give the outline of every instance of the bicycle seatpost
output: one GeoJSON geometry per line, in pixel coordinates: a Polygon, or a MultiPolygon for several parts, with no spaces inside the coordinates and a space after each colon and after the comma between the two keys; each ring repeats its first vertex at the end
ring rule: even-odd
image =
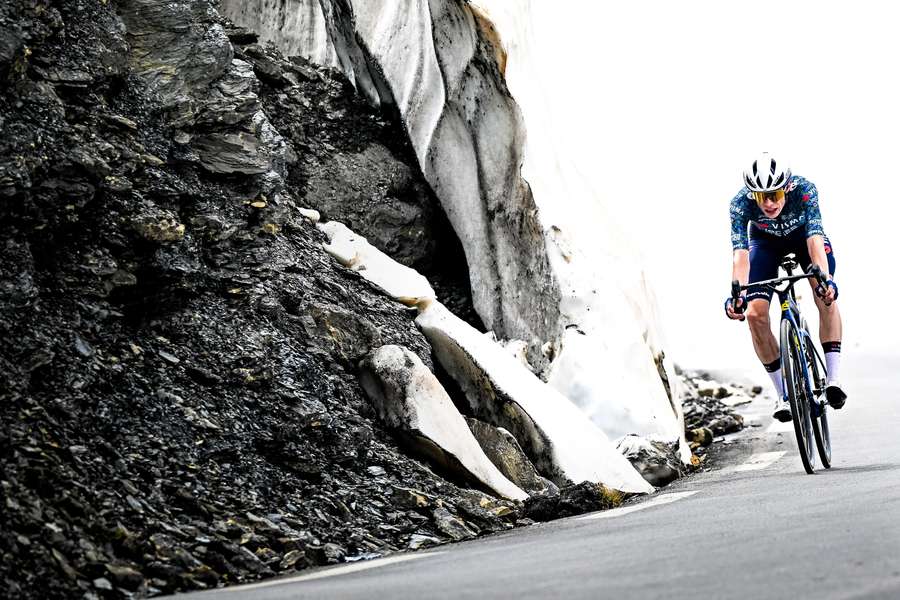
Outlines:
{"type": "Polygon", "coordinates": [[[738,306],[738,301],[740,298],[741,287],[738,280],[733,280],[732,285],[732,308],[733,312],[737,314],[741,314],[744,312],[745,306],[738,306]]]}

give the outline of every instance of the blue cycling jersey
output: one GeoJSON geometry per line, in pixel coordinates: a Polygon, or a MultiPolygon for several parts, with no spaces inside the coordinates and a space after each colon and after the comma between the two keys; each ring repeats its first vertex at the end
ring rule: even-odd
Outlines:
{"type": "Polygon", "coordinates": [[[751,235],[760,233],[782,238],[806,238],[816,235],[825,236],[821,220],[816,187],[813,183],[800,176],[793,176],[786,189],[786,200],[782,212],[774,219],[766,217],[751,195],[749,189],[745,187],[732,199],[730,207],[731,221],[731,239],[733,249],[749,249],[749,240],[751,235]]]}

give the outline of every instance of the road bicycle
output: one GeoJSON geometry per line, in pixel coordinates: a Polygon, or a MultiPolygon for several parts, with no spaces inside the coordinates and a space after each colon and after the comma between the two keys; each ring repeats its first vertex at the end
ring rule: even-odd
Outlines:
{"type": "Polygon", "coordinates": [[[768,288],[778,295],[781,308],[780,335],[781,361],[785,387],[790,406],[794,430],[802,463],[806,472],[811,475],[815,472],[816,462],[813,447],[815,443],[823,468],[831,468],[832,451],[827,413],[828,404],[825,395],[826,368],[823,360],[809,332],[808,326],[797,305],[794,286],[797,281],[813,278],[824,288],[827,284],[827,278],[818,266],[813,264],[807,272],[796,275],[792,273],[799,267],[794,254],[788,254],[779,264],[788,276],[753,283],[741,286],[738,281],[732,281],[732,307],[736,306],[741,292],[752,286],[768,288]]]}

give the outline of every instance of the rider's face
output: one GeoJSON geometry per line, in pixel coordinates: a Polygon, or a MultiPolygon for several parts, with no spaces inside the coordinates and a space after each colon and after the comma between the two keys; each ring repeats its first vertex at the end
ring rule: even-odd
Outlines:
{"type": "Polygon", "coordinates": [[[786,201],[784,194],[766,193],[760,195],[762,198],[757,197],[756,200],[758,205],[767,218],[777,218],[783,209],[786,201]]]}

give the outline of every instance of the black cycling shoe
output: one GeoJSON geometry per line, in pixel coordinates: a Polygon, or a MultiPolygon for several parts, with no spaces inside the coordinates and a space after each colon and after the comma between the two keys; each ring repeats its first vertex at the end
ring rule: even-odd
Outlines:
{"type": "Polygon", "coordinates": [[[845,404],[847,397],[846,393],[841,388],[839,383],[835,382],[826,385],[825,393],[828,404],[835,409],[841,409],[845,404]]]}
{"type": "Polygon", "coordinates": [[[781,398],[783,399],[776,400],[775,407],[773,414],[773,418],[783,423],[790,422],[792,419],[790,405],[786,398],[781,398]]]}

